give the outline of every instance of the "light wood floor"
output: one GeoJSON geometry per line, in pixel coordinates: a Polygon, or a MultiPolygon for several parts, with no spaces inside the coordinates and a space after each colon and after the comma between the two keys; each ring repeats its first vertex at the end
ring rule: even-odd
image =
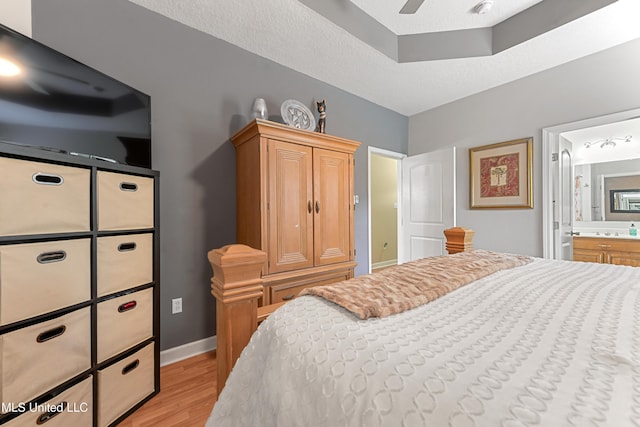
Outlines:
{"type": "Polygon", "coordinates": [[[216,363],[215,350],[161,368],[160,379],[161,392],[122,422],[119,426],[124,427],[145,427],[150,426],[171,427],[175,426],[186,427],[203,427],[216,401],[216,363]]]}

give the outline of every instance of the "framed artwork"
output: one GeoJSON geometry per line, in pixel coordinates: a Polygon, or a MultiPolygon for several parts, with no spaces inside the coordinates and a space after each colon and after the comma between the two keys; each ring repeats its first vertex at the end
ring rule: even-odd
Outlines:
{"type": "Polygon", "coordinates": [[[469,149],[470,171],[470,208],[475,209],[522,208],[533,208],[532,187],[532,138],[525,138],[473,148],[469,149]]]}

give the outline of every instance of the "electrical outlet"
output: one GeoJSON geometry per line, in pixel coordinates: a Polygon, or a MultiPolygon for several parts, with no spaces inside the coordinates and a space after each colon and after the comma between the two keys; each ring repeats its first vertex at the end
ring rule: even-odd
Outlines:
{"type": "Polygon", "coordinates": [[[182,313],[182,298],[174,298],[176,299],[172,299],[172,314],[182,313]]]}

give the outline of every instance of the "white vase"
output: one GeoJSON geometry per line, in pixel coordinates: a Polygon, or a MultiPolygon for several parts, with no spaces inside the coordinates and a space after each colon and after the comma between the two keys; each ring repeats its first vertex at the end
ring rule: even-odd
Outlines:
{"type": "Polygon", "coordinates": [[[263,119],[268,119],[268,113],[266,103],[264,99],[262,98],[256,98],[253,103],[252,110],[252,114],[254,118],[263,119]]]}

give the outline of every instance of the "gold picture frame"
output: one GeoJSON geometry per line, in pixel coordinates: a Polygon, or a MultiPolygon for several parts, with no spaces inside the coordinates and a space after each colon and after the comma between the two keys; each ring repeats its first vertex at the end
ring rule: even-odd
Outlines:
{"type": "Polygon", "coordinates": [[[533,208],[532,183],[532,152],[533,138],[529,137],[469,149],[470,175],[470,209],[506,209],[533,208]]]}

